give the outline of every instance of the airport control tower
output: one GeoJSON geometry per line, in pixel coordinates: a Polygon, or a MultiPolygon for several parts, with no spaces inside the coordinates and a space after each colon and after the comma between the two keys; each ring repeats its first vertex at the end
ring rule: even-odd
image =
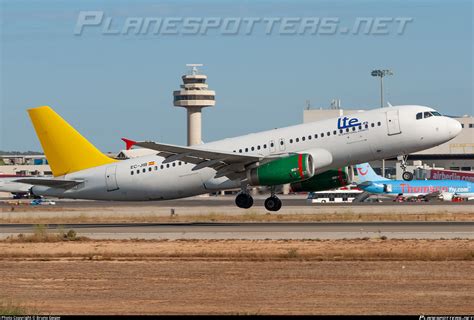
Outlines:
{"type": "Polygon", "coordinates": [[[187,64],[186,66],[191,68],[190,73],[182,76],[183,83],[180,87],[181,89],[173,92],[174,106],[179,107],[183,107],[187,109],[187,142],[188,146],[199,144],[202,142],[201,137],[201,116],[202,108],[216,105],[215,104],[215,92],[211,90],[208,90],[208,86],[206,83],[207,75],[199,74],[197,67],[204,66],[201,64],[187,64]]]}

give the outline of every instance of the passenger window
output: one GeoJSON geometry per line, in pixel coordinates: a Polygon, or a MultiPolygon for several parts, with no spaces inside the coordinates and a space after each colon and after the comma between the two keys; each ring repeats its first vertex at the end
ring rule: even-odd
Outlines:
{"type": "Polygon", "coordinates": [[[335,131],[334,129],[333,134],[336,135],[337,133],[336,129],[335,131]]]}
{"type": "Polygon", "coordinates": [[[306,141],[304,140],[306,139],[303,135],[302,140],[302,141],[306,141]]]}
{"type": "Polygon", "coordinates": [[[176,165],[175,161],[174,163],[173,161],[172,166],[175,167],[176,165]]]}
{"type": "Polygon", "coordinates": [[[362,126],[360,124],[359,126],[359,130],[362,130],[362,126]]]}
{"type": "Polygon", "coordinates": [[[381,122],[377,122],[377,125],[380,126],[381,126],[381,122]]]}
{"type": "Polygon", "coordinates": [[[365,129],[368,129],[368,124],[365,124],[365,129]]]}
{"type": "Polygon", "coordinates": [[[251,151],[254,151],[255,150],[253,146],[251,147],[251,151]]]}
{"type": "Polygon", "coordinates": [[[245,148],[245,152],[248,152],[248,148],[245,148]]]}
{"type": "Polygon", "coordinates": [[[280,145],[284,145],[284,141],[282,140],[280,140],[280,145]]]}
{"type": "Polygon", "coordinates": [[[293,143],[293,139],[288,140],[291,142],[289,143],[293,143]]]}
{"type": "Polygon", "coordinates": [[[239,149],[239,153],[242,153],[242,149],[239,149]]]}
{"type": "Polygon", "coordinates": [[[424,112],[424,118],[428,118],[432,116],[433,115],[429,112],[424,112]]]}
{"type": "Polygon", "coordinates": [[[325,137],[324,136],[324,133],[321,133],[321,138],[325,137]]]}
{"type": "Polygon", "coordinates": [[[356,127],[352,127],[352,131],[355,131],[356,129],[356,127]]]}
{"type": "Polygon", "coordinates": [[[162,165],[161,164],[160,169],[163,169],[165,167],[162,165]]]}
{"type": "Polygon", "coordinates": [[[257,147],[257,150],[260,150],[261,148],[259,144],[257,147]]]}
{"type": "Polygon", "coordinates": [[[350,131],[349,128],[346,128],[346,132],[349,132],[350,131]]]}
{"type": "Polygon", "coordinates": [[[181,161],[179,161],[178,164],[180,167],[182,165],[181,161]]]}
{"type": "Polygon", "coordinates": [[[342,128],[341,130],[340,128],[339,133],[342,134],[343,132],[342,128]]]}
{"type": "Polygon", "coordinates": [[[136,173],[139,174],[140,172],[140,170],[136,170],[136,173]]]}
{"type": "Polygon", "coordinates": [[[315,140],[316,139],[318,138],[318,134],[313,135],[315,136],[315,140]]]}
{"type": "Polygon", "coordinates": [[[421,112],[416,114],[416,119],[418,120],[423,118],[423,114],[421,112]]]}
{"type": "Polygon", "coordinates": [[[158,170],[158,166],[155,166],[154,169],[155,171],[158,170]]]}
{"type": "Polygon", "coordinates": [[[299,142],[299,138],[296,138],[295,141],[298,142],[299,142]]]}
{"type": "Polygon", "coordinates": [[[263,146],[265,150],[267,147],[267,145],[265,144],[263,146]]]}
{"type": "Polygon", "coordinates": [[[152,171],[152,167],[149,167],[148,170],[150,173],[152,171]]]}
{"type": "Polygon", "coordinates": [[[330,136],[330,132],[327,132],[327,136],[330,136]]]}
{"type": "Polygon", "coordinates": [[[371,123],[371,127],[375,127],[375,124],[373,123],[371,123]]]}
{"type": "Polygon", "coordinates": [[[270,145],[272,147],[274,147],[274,143],[272,141],[270,145]]]}
{"type": "Polygon", "coordinates": [[[134,173],[135,172],[131,171],[131,175],[134,175],[134,173]]]}
{"type": "Polygon", "coordinates": [[[311,140],[312,138],[312,136],[310,134],[308,137],[308,140],[311,140]]]}
{"type": "Polygon", "coordinates": [[[144,174],[146,171],[146,169],[144,168],[142,170],[144,174]]]}
{"type": "Polygon", "coordinates": [[[166,163],[166,168],[169,168],[170,166],[169,162],[167,165],[166,163]]]}

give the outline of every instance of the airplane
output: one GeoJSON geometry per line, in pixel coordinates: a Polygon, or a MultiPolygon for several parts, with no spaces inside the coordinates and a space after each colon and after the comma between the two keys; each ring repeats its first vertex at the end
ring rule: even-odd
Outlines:
{"type": "Polygon", "coordinates": [[[21,178],[36,179],[40,178],[49,177],[51,176],[40,176],[42,177],[34,176],[26,176],[10,175],[6,175],[0,174],[0,192],[4,192],[12,194],[14,198],[21,198],[30,196],[30,191],[33,186],[32,184],[28,184],[15,181],[21,178]]]}
{"type": "Polygon", "coordinates": [[[474,200],[474,183],[468,181],[458,180],[414,180],[410,181],[398,180],[393,180],[377,175],[371,166],[367,163],[355,165],[357,175],[359,180],[358,187],[367,192],[373,194],[378,194],[396,198],[403,195],[409,199],[411,198],[427,200],[434,198],[440,199],[444,201],[451,201],[454,196],[470,200],[474,200]]]}
{"type": "MultiPolygon", "coordinates": [[[[304,181],[305,192],[315,190],[328,178],[321,175],[331,169],[337,174],[337,168],[373,160],[403,155],[433,147],[452,139],[462,131],[459,121],[441,115],[432,108],[422,106],[408,105],[381,108],[352,115],[265,131],[188,147],[148,141],[132,141],[135,146],[155,150],[156,154],[119,161],[106,156],[81,135],[52,109],[46,106],[29,109],[28,112],[53,174],[54,178],[34,179],[23,178],[16,181],[34,185],[30,190],[34,195],[78,199],[129,201],[164,200],[182,198],[223,190],[241,188],[234,201],[239,208],[249,209],[254,203],[249,191],[249,186],[270,186],[271,196],[265,200],[265,208],[270,211],[278,211],[283,204],[275,194],[275,187],[284,184],[295,184],[304,181]]],[[[333,181],[344,183],[344,175],[340,174],[341,178],[333,181]]]]}
{"type": "Polygon", "coordinates": [[[5,192],[12,193],[14,197],[15,198],[19,198],[28,195],[32,186],[33,185],[26,184],[19,182],[14,182],[20,177],[16,175],[10,175],[0,174],[0,192],[5,192]]]}

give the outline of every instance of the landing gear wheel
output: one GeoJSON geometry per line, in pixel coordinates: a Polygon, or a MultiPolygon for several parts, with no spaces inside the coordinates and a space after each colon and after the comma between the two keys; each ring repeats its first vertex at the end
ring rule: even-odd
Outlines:
{"type": "Polygon", "coordinates": [[[265,208],[269,211],[276,211],[280,210],[282,206],[282,202],[281,201],[278,197],[274,196],[272,196],[266,199],[264,204],[265,208]]]}
{"type": "Polygon", "coordinates": [[[245,193],[239,193],[236,198],[235,201],[235,203],[239,208],[248,209],[253,206],[253,199],[249,194],[245,193]]]}
{"type": "Polygon", "coordinates": [[[406,171],[402,174],[402,176],[403,180],[408,181],[414,180],[413,179],[413,173],[406,171]]]}

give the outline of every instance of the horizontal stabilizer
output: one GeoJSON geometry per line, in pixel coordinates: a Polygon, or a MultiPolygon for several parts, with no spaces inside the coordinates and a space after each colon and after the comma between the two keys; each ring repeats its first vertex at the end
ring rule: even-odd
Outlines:
{"type": "Polygon", "coordinates": [[[68,189],[73,187],[83,182],[83,181],[70,180],[54,179],[45,179],[30,178],[26,178],[22,179],[18,179],[14,181],[16,182],[28,184],[58,188],[68,189]]]}

